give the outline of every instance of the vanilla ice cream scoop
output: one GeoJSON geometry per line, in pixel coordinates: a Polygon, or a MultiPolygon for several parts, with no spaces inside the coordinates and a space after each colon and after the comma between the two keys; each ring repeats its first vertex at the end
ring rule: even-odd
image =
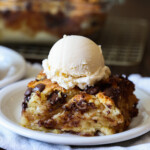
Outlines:
{"type": "Polygon", "coordinates": [[[109,77],[110,73],[110,69],[104,64],[104,60],[101,49],[101,46],[99,46],[91,40],[87,38],[82,36],[78,36],[74,35],[68,36],[65,35],[63,38],[56,42],[50,51],[48,58],[48,59],[43,60],[43,63],[44,73],[46,73],[48,79],[51,79],[52,82],[56,82],[62,87],[66,89],[72,88],[76,86],[77,86],[82,89],[83,89],[87,86],[93,86],[96,82],[109,77]]]}

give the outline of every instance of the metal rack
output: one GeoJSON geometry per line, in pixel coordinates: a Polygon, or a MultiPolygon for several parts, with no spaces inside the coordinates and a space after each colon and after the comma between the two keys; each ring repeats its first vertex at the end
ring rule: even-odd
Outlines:
{"type": "Polygon", "coordinates": [[[140,63],[142,59],[144,51],[144,48],[146,44],[147,35],[148,31],[148,22],[142,19],[137,20],[137,19],[117,18],[110,18],[107,23],[102,33],[101,38],[99,43],[103,44],[102,45],[103,52],[106,62],[106,64],[113,65],[118,65],[125,66],[134,65],[140,63]]]}
{"type": "MultiPolygon", "coordinates": [[[[105,63],[108,65],[117,65],[124,66],[135,65],[141,62],[144,51],[144,49],[146,42],[148,30],[148,22],[142,19],[138,19],[116,18],[112,17],[107,20],[105,27],[103,31],[99,37],[97,43],[101,45],[102,45],[103,54],[105,59],[105,63]]],[[[46,45],[6,45],[4,46],[10,47],[22,54],[25,58],[30,59],[41,60],[45,58],[47,58],[50,48],[53,45],[44,46],[46,45]]]]}

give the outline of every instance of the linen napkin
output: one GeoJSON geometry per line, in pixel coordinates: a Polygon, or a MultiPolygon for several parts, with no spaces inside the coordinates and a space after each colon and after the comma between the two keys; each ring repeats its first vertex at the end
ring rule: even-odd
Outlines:
{"type": "MultiPolygon", "coordinates": [[[[97,146],[85,146],[81,147],[73,146],[69,146],[53,144],[46,143],[38,141],[21,136],[12,132],[5,128],[1,126],[0,127],[0,147],[4,149],[11,150],[150,150],[150,132],[149,132],[144,135],[137,138],[122,142],[113,144],[97,146]]],[[[145,91],[150,94],[150,89],[148,85],[150,85],[150,77],[144,77],[144,78],[137,74],[136,74],[128,76],[130,77],[128,78],[133,81],[137,86],[145,91]]],[[[31,64],[27,63],[27,72],[25,78],[34,77],[41,71],[42,68],[40,64],[31,64]]]]}

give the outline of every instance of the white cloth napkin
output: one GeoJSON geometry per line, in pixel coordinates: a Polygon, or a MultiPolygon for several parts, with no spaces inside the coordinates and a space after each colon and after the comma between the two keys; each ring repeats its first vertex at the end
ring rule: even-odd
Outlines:
{"type": "MultiPolygon", "coordinates": [[[[1,126],[0,127],[0,147],[9,150],[150,150],[150,132],[149,132],[144,135],[134,139],[118,143],[106,145],[98,146],[88,146],[80,147],[60,145],[46,143],[38,141],[21,136],[10,131],[1,126]]],[[[138,87],[144,90],[148,93],[150,94],[150,87],[149,89],[150,81],[150,77],[144,77],[144,78],[137,74],[136,74],[128,76],[130,77],[128,78],[133,81],[137,86],[138,87]]],[[[32,65],[28,63],[27,66],[28,70],[26,74],[26,78],[35,76],[40,72],[42,68],[41,65],[37,64],[34,64],[32,65]]]]}

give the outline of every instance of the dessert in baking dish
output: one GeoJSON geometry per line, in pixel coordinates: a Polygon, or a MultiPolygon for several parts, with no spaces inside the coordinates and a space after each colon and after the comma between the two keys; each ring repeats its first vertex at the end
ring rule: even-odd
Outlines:
{"type": "Polygon", "coordinates": [[[106,1],[98,0],[58,0],[52,1],[54,0],[41,0],[43,1],[37,0],[14,0],[12,1],[8,0],[0,1],[0,29],[1,33],[0,36],[0,42],[10,42],[16,43],[20,42],[25,43],[35,43],[39,44],[53,42],[59,39],[64,34],[78,34],[87,36],[91,36],[101,30],[106,19],[108,6],[110,7],[111,0],[106,1]]]}
{"type": "Polygon", "coordinates": [[[67,132],[84,136],[94,136],[100,134],[108,135],[124,131],[128,128],[133,117],[134,117],[138,114],[138,110],[136,107],[138,101],[136,97],[133,93],[134,89],[133,83],[123,76],[111,75],[110,69],[104,65],[104,61],[101,49],[101,47],[97,45],[92,41],[82,36],[65,36],[53,46],[51,50],[48,59],[43,60],[43,71],[37,75],[37,78],[29,83],[26,91],[24,95],[24,100],[22,104],[22,108],[21,125],[34,130],[56,133],[62,133],[67,132]]]}

